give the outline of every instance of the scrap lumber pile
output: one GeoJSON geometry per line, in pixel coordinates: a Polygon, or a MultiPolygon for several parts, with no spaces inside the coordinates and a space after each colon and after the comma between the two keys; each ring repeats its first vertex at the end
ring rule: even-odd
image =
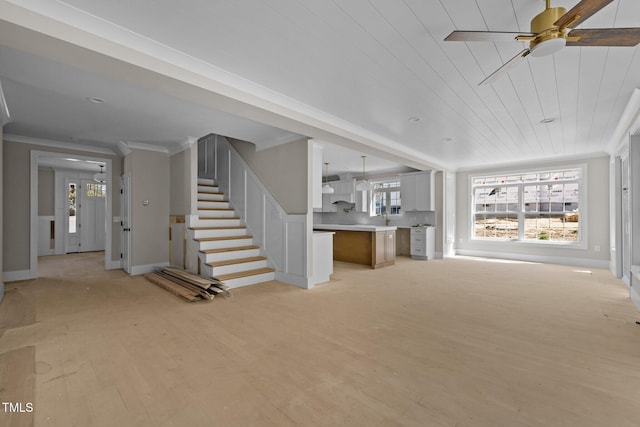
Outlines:
{"type": "Polygon", "coordinates": [[[206,299],[210,300],[219,295],[227,297],[230,295],[225,284],[214,278],[204,278],[180,269],[172,267],[162,268],[155,272],[144,275],[145,278],[156,285],[190,302],[206,299]]]}

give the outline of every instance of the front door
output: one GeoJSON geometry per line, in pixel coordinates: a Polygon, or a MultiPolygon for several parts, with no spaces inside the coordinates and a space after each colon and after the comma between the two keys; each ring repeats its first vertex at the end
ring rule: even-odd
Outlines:
{"type": "Polygon", "coordinates": [[[90,179],[82,179],[81,182],[79,204],[79,221],[77,225],[79,232],[80,239],[79,252],[96,251],[102,251],[105,247],[105,214],[106,184],[96,182],[90,179]]]}

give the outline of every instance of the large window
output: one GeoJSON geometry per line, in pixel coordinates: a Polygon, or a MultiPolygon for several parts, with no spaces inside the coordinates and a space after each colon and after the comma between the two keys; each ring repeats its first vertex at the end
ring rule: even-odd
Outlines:
{"type": "Polygon", "coordinates": [[[372,193],[370,214],[371,216],[380,215],[401,215],[400,182],[398,178],[393,180],[389,180],[376,182],[372,182],[372,193]]]}
{"type": "Polygon", "coordinates": [[[565,243],[581,243],[580,224],[581,216],[580,195],[584,188],[583,180],[586,166],[572,168],[485,176],[475,176],[471,178],[473,215],[474,239],[505,240],[565,243]]]}

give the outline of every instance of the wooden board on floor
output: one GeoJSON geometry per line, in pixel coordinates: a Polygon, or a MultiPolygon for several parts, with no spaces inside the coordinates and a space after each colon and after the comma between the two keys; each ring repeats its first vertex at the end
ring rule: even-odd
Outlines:
{"type": "Polygon", "coordinates": [[[150,273],[143,276],[147,279],[147,280],[156,285],[190,302],[198,301],[202,298],[198,293],[179,285],[156,273],[150,273]]]}

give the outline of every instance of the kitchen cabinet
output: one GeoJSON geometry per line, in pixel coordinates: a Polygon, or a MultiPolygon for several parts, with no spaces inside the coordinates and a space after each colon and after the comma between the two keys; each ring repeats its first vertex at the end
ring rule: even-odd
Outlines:
{"type": "Polygon", "coordinates": [[[322,195],[323,202],[322,205],[322,212],[337,212],[337,206],[333,203],[340,202],[355,203],[355,179],[350,180],[340,181],[332,181],[328,183],[334,189],[334,193],[326,193],[322,195]]]}
{"type": "Polygon", "coordinates": [[[426,260],[433,259],[435,255],[435,227],[412,227],[410,233],[411,238],[410,247],[410,253],[412,258],[426,260]]]}
{"type": "Polygon", "coordinates": [[[314,229],[326,230],[335,232],[333,240],[333,260],[366,265],[375,268],[391,265],[395,263],[396,245],[395,239],[396,227],[388,226],[354,225],[322,224],[314,224],[314,229]]]}
{"type": "Polygon", "coordinates": [[[395,263],[395,258],[396,244],[395,237],[396,231],[389,230],[387,231],[380,231],[376,232],[375,243],[375,263],[374,268],[390,265],[395,263]]]}
{"type": "Polygon", "coordinates": [[[314,231],[312,236],[313,244],[313,272],[312,285],[329,281],[332,273],[333,275],[333,236],[336,232],[322,231],[314,231]]]}
{"type": "MultiPolygon", "coordinates": [[[[367,213],[369,210],[369,197],[370,191],[363,191],[355,190],[355,211],[360,212],[367,213]]],[[[357,186],[357,181],[356,184],[357,186]]]]}
{"type": "Polygon", "coordinates": [[[400,175],[400,185],[402,210],[406,212],[417,211],[431,211],[435,210],[435,196],[434,171],[423,171],[400,175]]]}

